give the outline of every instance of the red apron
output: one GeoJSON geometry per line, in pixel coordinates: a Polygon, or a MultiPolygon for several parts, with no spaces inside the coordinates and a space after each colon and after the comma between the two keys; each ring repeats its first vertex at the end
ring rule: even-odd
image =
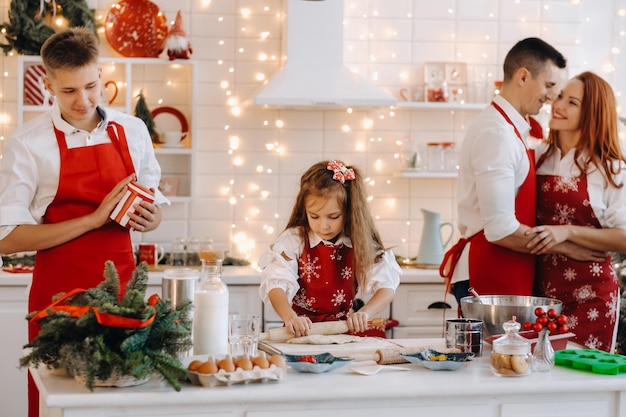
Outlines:
{"type": "MultiPolygon", "coordinates": [[[[469,253],[469,278],[470,284],[479,294],[490,295],[532,295],[535,264],[535,256],[515,251],[487,241],[484,234],[484,229],[468,238],[463,238],[446,253],[440,268],[440,275],[449,280],[452,276],[457,261],[467,243],[471,242],[469,253]]],[[[515,200],[515,216],[520,223],[530,226],[535,226],[536,182],[534,151],[527,148],[521,135],[510,119],[498,104],[491,102],[494,107],[514,129],[516,135],[524,145],[530,165],[529,173],[518,191],[515,200]]]]}
{"type": "Polygon", "coordinates": [[[336,245],[320,243],[312,249],[307,236],[305,240],[305,246],[299,260],[299,275],[298,282],[300,287],[294,298],[292,307],[297,314],[309,317],[313,322],[345,320],[353,304],[357,291],[357,284],[353,269],[353,249],[342,244],[336,245]]]}
{"type": "MultiPolygon", "coordinates": [[[[28,312],[42,309],[49,305],[53,296],[60,292],[67,292],[77,288],[88,288],[95,287],[102,281],[105,261],[110,260],[114,262],[120,278],[121,288],[123,292],[135,266],[129,231],[114,222],[109,222],[100,228],[86,233],[79,237],[58,246],[37,252],[34,272],[28,302],[28,312]]],[[[134,170],[123,127],[116,123],[110,121],[107,131],[112,143],[68,149],[64,133],[54,128],[60,152],[60,171],[58,189],[44,216],[43,223],[56,223],[82,216],[95,211],[104,198],[118,182],[134,172],[134,170]]],[[[29,417],[38,417],[38,393],[29,376],[29,417]]],[[[29,340],[33,339],[39,331],[39,326],[29,322],[29,340]]]]}
{"type": "MultiPolygon", "coordinates": [[[[546,254],[537,258],[537,281],[543,294],[563,302],[562,313],[568,316],[568,326],[575,335],[574,341],[591,349],[598,349],[612,353],[614,345],[619,312],[619,286],[618,279],[609,254],[603,262],[584,262],[574,261],[562,255],[546,254]]],[[[537,192],[538,198],[537,216],[539,224],[554,224],[559,225],[568,224],[602,228],[589,203],[586,176],[578,177],[566,177],[546,175],[539,175],[537,192]]]]}

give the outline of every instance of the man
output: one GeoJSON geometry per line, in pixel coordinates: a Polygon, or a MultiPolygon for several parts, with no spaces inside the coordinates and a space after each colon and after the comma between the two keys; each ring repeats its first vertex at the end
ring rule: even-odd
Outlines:
{"type": "MultiPolygon", "coordinates": [[[[50,303],[53,295],[77,288],[92,288],[102,281],[105,260],[113,260],[124,289],[135,266],[129,230],[110,220],[109,215],[123,196],[128,184],[135,180],[147,187],[157,189],[160,171],[146,126],[140,119],[99,106],[102,88],[98,60],[98,38],[86,28],[72,28],[52,35],[42,46],[41,55],[46,70],[45,87],[56,100],[51,110],[20,127],[5,145],[0,178],[0,253],[37,250],[36,261],[28,304],[29,311],[42,310],[50,303]]],[[[161,212],[157,205],[168,202],[157,190],[154,204],[143,202],[133,207],[138,214],[129,214],[131,229],[143,232],[154,230],[161,223],[161,212]]],[[[38,396],[34,385],[29,385],[29,416],[37,416],[38,396]]],[[[29,341],[39,332],[38,326],[29,323],[29,341]]]]}
{"type": "MultiPolygon", "coordinates": [[[[536,201],[535,159],[525,140],[531,128],[527,117],[538,113],[544,104],[556,96],[562,70],[567,65],[563,55],[542,39],[528,38],[518,42],[508,53],[503,64],[504,76],[500,93],[472,124],[466,134],[459,153],[458,204],[459,228],[463,238],[446,253],[439,272],[452,284],[452,291],[459,302],[462,297],[470,295],[468,290],[471,286],[480,294],[517,295],[532,295],[535,258],[527,244],[536,235],[526,235],[527,230],[535,225],[536,201]]],[[[554,251],[571,249],[571,244],[563,244],[554,251]]]]}

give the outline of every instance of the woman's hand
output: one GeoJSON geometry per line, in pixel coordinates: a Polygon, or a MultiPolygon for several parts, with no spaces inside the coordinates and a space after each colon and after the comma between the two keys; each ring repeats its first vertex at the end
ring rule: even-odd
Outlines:
{"type": "Polygon", "coordinates": [[[530,253],[536,255],[541,255],[549,252],[554,246],[567,240],[569,231],[568,225],[543,225],[541,226],[537,226],[530,229],[525,232],[526,236],[536,235],[528,242],[527,246],[530,250],[530,253]]]}
{"type": "Polygon", "coordinates": [[[294,334],[294,337],[300,337],[307,336],[308,332],[311,328],[312,322],[308,317],[304,316],[297,316],[295,315],[284,321],[285,326],[287,330],[294,334]]]}
{"type": "Polygon", "coordinates": [[[352,332],[357,333],[366,331],[368,329],[368,325],[369,315],[365,312],[360,311],[350,313],[348,316],[346,321],[349,329],[352,332]]]}

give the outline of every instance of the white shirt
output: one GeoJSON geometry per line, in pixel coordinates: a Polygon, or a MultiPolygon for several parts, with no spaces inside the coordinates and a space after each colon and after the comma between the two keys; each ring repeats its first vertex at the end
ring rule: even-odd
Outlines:
{"type": "MultiPolygon", "coordinates": [[[[594,167],[590,167],[587,174],[589,201],[595,215],[603,228],[620,228],[626,230],[626,163],[615,161],[621,165],[620,173],[612,176],[616,184],[625,184],[619,189],[604,180],[601,172],[594,167]]],[[[558,147],[542,164],[537,170],[537,175],[555,175],[569,177],[579,177],[581,172],[574,162],[575,149],[570,149],[563,157],[558,147]]],[[[543,143],[536,147],[536,159],[538,160],[540,155],[547,150],[547,144],[543,143]]],[[[580,157],[583,161],[586,156],[586,151],[580,157]]]]}
{"type": "Polygon", "coordinates": [[[169,200],[161,194],[158,188],[161,172],[147,128],[142,120],[133,116],[110,109],[97,108],[104,120],[91,132],[75,128],[62,119],[58,105],[54,104],[50,111],[22,125],[5,143],[0,171],[0,239],[6,237],[16,226],[24,224],[40,224],[47,209],[57,193],[60,173],[60,153],[53,126],[65,133],[68,149],[111,142],[106,130],[108,121],[115,121],[124,127],[132,160],[139,183],[156,190],[155,204],[169,204],[169,200]]]}
{"type": "MultiPolygon", "coordinates": [[[[464,237],[469,237],[484,229],[486,240],[497,241],[515,232],[520,224],[515,216],[515,199],[519,189],[527,177],[530,167],[524,144],[517,136],[513,128],[493,105],[488,105],[473,122],[466,133],[459,152],[459,170],[457,189],[458,228],[464,237]]],[[[522,138],[526,138],[530,130],[530,126],[524,117],[506,100],[500,96],[496,96],[493,101],[501,107],[518,130],[522,138]]],[[[452,283],[469,279],[468,254],[471,243],[467,243],[452,276],[452,283]]]]}
{"type": "MultiPolygon", "coordinates": [[[[262,271],[259,293],[264,303],[271,303],[268,294],[273,288],[280,288],[284,290],[290,303],[299,289],[298,279],[299,275],[298,268],[298,261],[304,248],[304,243],[297,228],[290,228],[281,233],[273,245],[262,255],[259,263],[262,271]],[[286,260],[283,254],[290,259],[286,260]]],[[[370,279],[366,289],[358,289],[362,296],[372,295],[375,291],[381,288],[387,288],[395,290],[399,284],[402,271],[398,264],[392,251],[388,249],[381,260],[373,265],[370,275],[370,279]]],[[[352,247],[350,238],[342,235],[335,243],[325,241],[315,234],[310,232],[309,237],[310,246],[314,247],[321,243],[333,244],[337,245],[342,243],[348,247],[352,247]]]]}

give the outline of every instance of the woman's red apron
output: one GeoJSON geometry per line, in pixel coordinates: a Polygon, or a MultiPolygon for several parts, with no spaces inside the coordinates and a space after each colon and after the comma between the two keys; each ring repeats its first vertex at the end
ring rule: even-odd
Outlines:
{"type": "MultiPolygon", "coordinates": [[[[114,262],[120,278],[122,292],[135,267],[131,241],[129,232],[114,222],[109,222],[100,228],[86,233],[70,241],[52,248],[38,251],[28,302],[28,311],[38,311],[50,304],[52,297],[60,292],[67,292],[77,288],[91,288],[99,284],[103,279],[105,261],[110,260],[114,262]]],[[[123,127],[111,121],[107,129],[111,143],[68,149],[64,133],[54,128],[60,152],[60,171],[58,189],[54,199],[48,207],[43,219],[44,223],[56,223],[79,217],[94,212],[107,194],[123,179],[134,172],[134,170],[123,127]]],[[[29,417],[38,417],[38,393],[29,375],[29,417]]],[[[29,322],[29,340],[33,339],[39,331],[39,326],[29,322]]]]}
{"type": "Polygon", "coordinates": [[[353,269],[353,249],[343,244],[336,245],[320,243],[312,249],[306,237],[303,251],[299,259],[299,275],[298,282],[300,287],[293,300],[292,305],[293,310],[299,315],[304,315],[308,317],[314,322],[344,320],[352,307],[357,291],[357,285],[353,269]]]}
{"type": "MultiPolygon", "coordinates": [[[[502,246],[491,243],[485,237],[483,229],[470,237],[462,239],[446,253],[440,268],[440,273],[442,277],[450,279],[457,261],[467,243],[471,242],[469,250],[469,278],[470,284],[479,294],[490,295],[532,295],[535,264],[535,256],[511,250],[502,246]]],[[[534,151],[527,148],[521,135],[510,119],[498,104],[491,102],[494,107],[514,129],[516,135],[524,145],[530,165],[528,175],[519,189],[515,199],[515,216],[520,223],[530,226],[534,226],[536,221],[536,183],[534,151]]]]}
{"type": "MultiPolygon", "coordinates": [[[[539,287],[543,294],[563,302],[562,314],[568,315],[568,327],[575,334],[574,341],[591,349],[596,349],[612,352],[619,313],[619,286],[618,279],[609,254],[603,262],[578,262],[561,255],[546,254],[538,257],[536,270],[539,287]]],[[[537,213],[538,223],[558,225],[568,224],[591,227],[602,228],[589,203],[586,176],[578,177],[566,177],[546,175],[538,175],[538,204],[537,213]]]]}

